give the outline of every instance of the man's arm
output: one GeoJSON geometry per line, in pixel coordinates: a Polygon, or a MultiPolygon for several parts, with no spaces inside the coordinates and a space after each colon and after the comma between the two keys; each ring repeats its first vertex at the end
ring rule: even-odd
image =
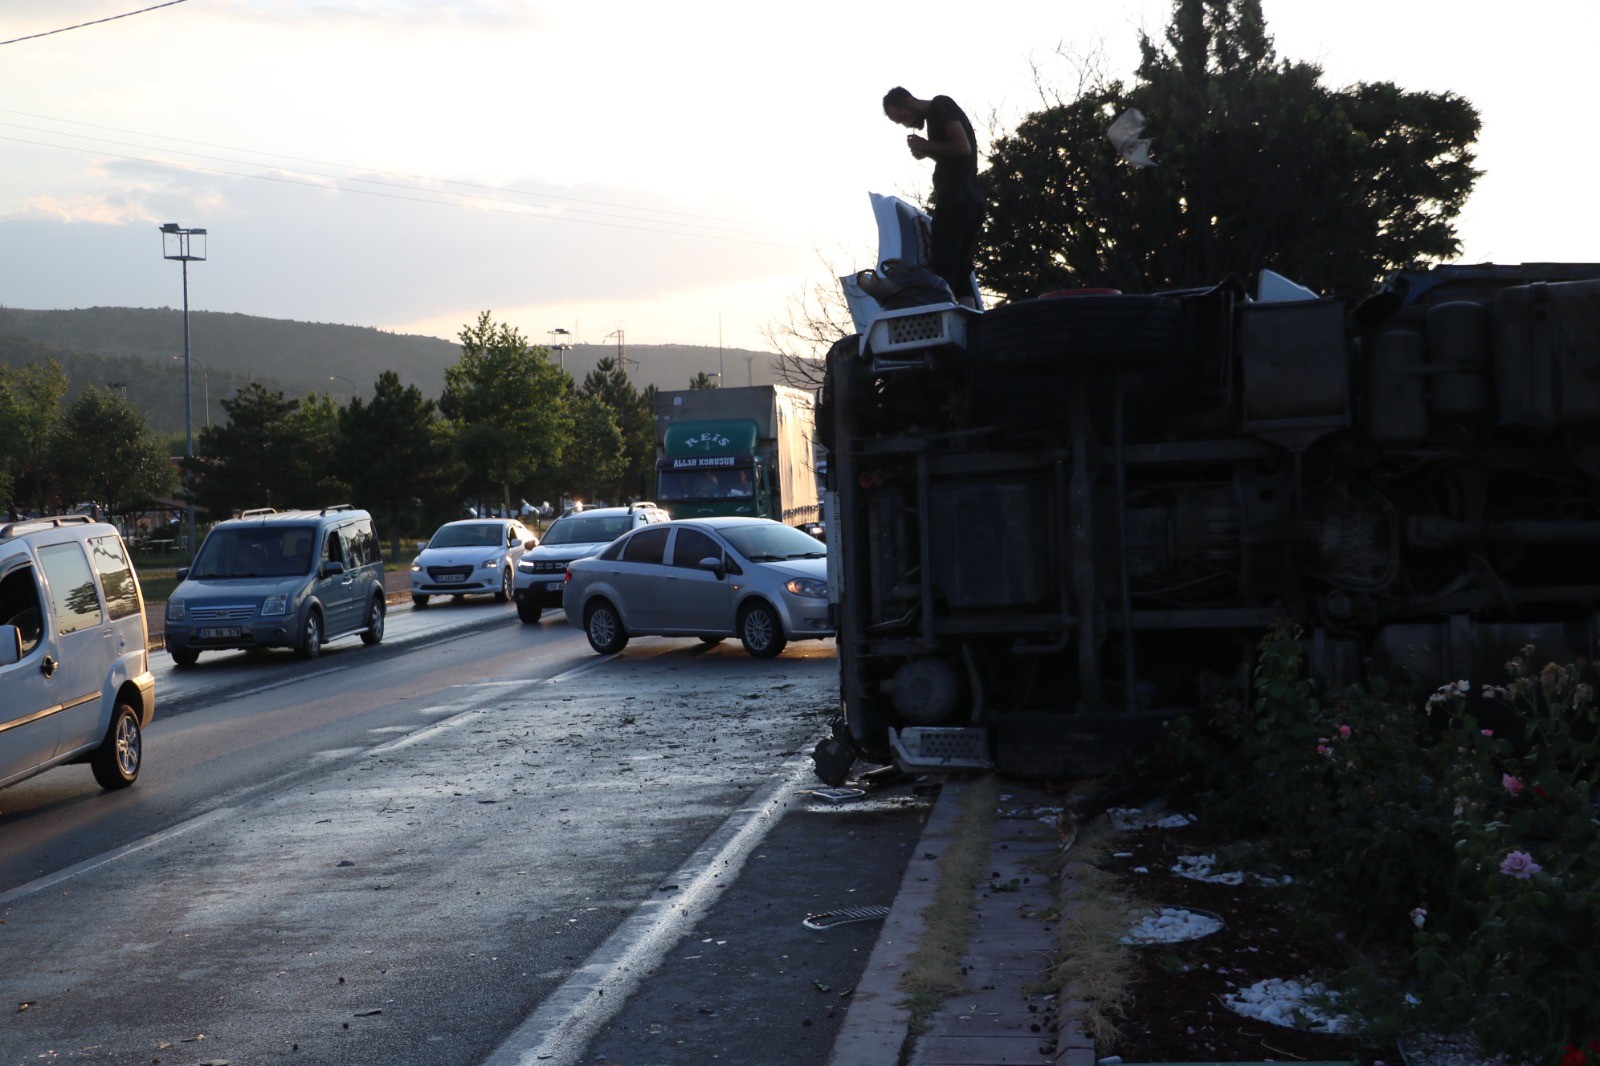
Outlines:
{"type": "Polygon", "coordinates": [[[917,134],[908,135],[907,141],[914,157],[920,159],[932,156],[951,158],[959,158],[970,156],[973,150],[960,121],[952,119],[945,123],[944,129],[948,140],[941,142],[935,142],[917,134]]]}

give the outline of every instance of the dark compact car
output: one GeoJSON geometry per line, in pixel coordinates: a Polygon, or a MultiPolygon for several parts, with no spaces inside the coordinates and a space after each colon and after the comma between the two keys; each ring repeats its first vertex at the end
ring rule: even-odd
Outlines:
{"type": "Polygon", "coordinates": [[[569,623],[584,629],[593,648],[603,654],[620,651],[634,635],[692,636],[712,644],[737,635],[750,655],[764,658],[778,655],[790,640],[821,639],[834,634],[828,616],[827,549],[823,543],[797,529],[769,519],[728,516],[645,525],[613,543],[598,555],[570,563],[563,603],[569,623]]]}

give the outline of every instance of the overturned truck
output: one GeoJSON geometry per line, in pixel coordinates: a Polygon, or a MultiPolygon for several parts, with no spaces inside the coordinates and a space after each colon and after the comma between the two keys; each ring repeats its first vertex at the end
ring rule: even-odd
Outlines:
{"type": "Polygon", "coordinates": [[[1505,659],[1528,643],[1549,659],[1594,655],[1600,633],[1600,265],[1482,265],[1399,273],[1353,308],[1265,274],[1255,294],[1236,282],[1159,296],[1077,291],[1006,304],[981,314],[947,304],[887,310],[830,351],[817,422],[830,453],[828,514],[845,718],[816,758],[819,777],[839,778],[854,755],[915,770],[988,767],[1030,777],[1100,773],[1148,743],[1160,722],[1219,695],[1247,695],[1253,650],[1266,629],[1287,618],[1303,632],[1311,670],[1335,684],[1375,671],[1434,683],[1502,680],[1505,659]]]}

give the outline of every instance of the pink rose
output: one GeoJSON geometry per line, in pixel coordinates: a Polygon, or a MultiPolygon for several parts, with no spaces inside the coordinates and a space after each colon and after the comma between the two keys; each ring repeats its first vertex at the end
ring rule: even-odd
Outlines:
{"type": "Polygon", "coordinates": [[[1542,867],[1533,861],[1532,856],[1526,852],[1512,851],[1506,857],[1500,865],[1500,872],[1516,879],[1528,879],[1535,874],[1542,872],[1542,867]]]}
{"type": "Polygon", "coordinates": [[[1524,789],[1524,784],[1520,779],[1508,774],[1503,774],[1501,783],[1504,789],[1513,796],[1518,796],[1524,789]]]}
{"type": "Polygon", "coordinates": [[[1339,725],[1338,730],[1341,736],[1347,738],[1351,735],[1352,731],[1351,727],[1347,725],[1339,725]]]}

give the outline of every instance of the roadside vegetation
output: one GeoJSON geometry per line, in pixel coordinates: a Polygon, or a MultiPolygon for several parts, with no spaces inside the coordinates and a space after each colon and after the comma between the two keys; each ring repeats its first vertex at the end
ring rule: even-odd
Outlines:
{"type": "Polygon", "coordinates": [[[1262,866],[1291,874],[1308,907],[1334,918],[1356,961],[1342,979],[1341,1007],[1388,1031],[1472,1031],[1484,1049],[1513,1061],[1580,1066],[1600,1059],[1600,969],[1593,946],[1600,941],[1600,751],[1594,663],[1538,663],[1530,646],[1505,664],[1505,680],[1473,691],[1461,680],[1430,693],[1392,688],[1380,681],[1345,689],[1327,689],[1306,678],[1299,635],[1285,625],[1262,642],[1253,704],[1225,704],[1173,735],[1166,769],[1194,783],[1206,814],[1237,838],[1253,841],[1262,866]]]}

